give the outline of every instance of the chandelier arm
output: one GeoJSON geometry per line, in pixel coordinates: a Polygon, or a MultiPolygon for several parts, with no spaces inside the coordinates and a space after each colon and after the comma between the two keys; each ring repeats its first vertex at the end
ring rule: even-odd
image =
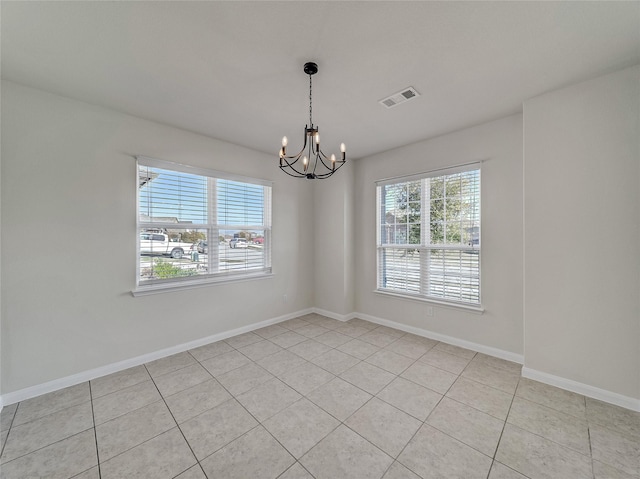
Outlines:
{"type": "MultiPolygon", "coordinates": [[[[328,172],[320,174],[316,174],[316,178],[321,179],[327,178],[333,175],[339,168],[343,166],[345,162],[340,161],[340,165],[336,165],[336,168],[333,170],[329,170],[328,172]]],[[[338,163],[338,160],[336,160],[336,163],[338,163]]]]}

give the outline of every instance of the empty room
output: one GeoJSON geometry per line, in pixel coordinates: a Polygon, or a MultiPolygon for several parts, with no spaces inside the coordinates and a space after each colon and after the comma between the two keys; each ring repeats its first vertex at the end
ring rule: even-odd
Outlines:
{"type": "Polygon", "coordinates": [[[157,479],[640,479],[640,1],[547,2],[379,1],[4,1],[0,2],[0,479],[157,479]]]}

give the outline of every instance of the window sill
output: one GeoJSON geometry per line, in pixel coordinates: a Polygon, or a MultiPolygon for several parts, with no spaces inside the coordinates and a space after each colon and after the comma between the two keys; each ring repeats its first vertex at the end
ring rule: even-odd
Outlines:
{"type": "Polygon", "coordinates": [[[272,273],[261,273],[255,275],[230,278],[229,277],[221,278],[210,278],[199,280],[195,280],[182,283],[156,284],[143,286],[139,286],[135,289],[131,291],[132,296],[137,297],[193,289],[215,285],[237,283],[271,278],[275,275],[272,273]]]}
{"type": "Polygon", "coordinates": [[[405,299],[433,304],[442,307],[460,310],[477,314],[483,314],[485,310],[482,306],[475,306],[445,301],[440,301],[436,299],[432,299],[416,295],[404,294],[382,290],[377,289],[372,292],[380,295],[393,297],[401,299],[405,299]]]}

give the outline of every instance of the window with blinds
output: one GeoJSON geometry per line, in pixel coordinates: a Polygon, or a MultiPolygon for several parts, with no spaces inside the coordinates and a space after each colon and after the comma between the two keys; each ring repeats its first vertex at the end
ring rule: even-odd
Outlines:
{"type": "Polygon", "coordinates": [[[138,283],[139,287],[223,281],[271,274],[271,183],[263,180],[241,177],[220,172],[195,168],[138,156],[138,283]]]}
{"type": "Polygon", "coordinates": [[[480,173],[479,164],[377,182],[377,287],[379,291],[475,307],[480,307],[480,173]]]}

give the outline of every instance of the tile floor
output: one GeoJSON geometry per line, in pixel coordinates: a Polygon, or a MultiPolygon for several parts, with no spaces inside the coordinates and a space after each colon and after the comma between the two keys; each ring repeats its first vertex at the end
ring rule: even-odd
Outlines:
{"type": "Polygon", "coordinates": [[[456,478],[472,479],[561,478],[640,478],[640,414],[522,378],[516,364],[357,319],[344,323],[312,314],[211,344],[3,408],[1,415],[0,477],[10,479],[42,477],[87,479],[138,478],[220,479],[315,478],[343,479],[456,478]]]}

